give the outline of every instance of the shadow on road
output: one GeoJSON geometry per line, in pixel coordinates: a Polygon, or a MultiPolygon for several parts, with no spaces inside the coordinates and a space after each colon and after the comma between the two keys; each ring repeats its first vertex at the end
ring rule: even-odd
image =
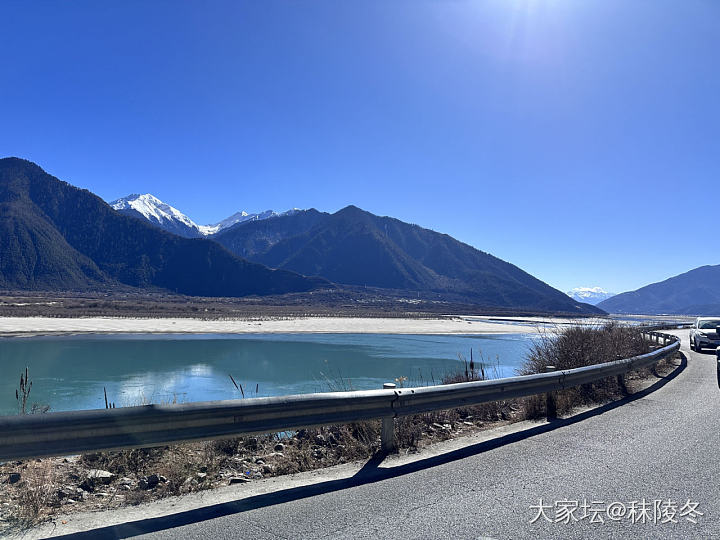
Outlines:
{"type": "Polygon", "coordinates": [[[364,465],[353,477],[323,482],[313,485],[296,487],[265,494],[252,496],[241,500],[217,504],[156,518],[152,518],[65,535],[57,538],[76,539],[105,539],[126,538],[161,531],[266,507],[325,494],[401,476],[469,457],[541,434],[581,422],[589,418],[600,415],[642,398],[664,386],[679,375],[687,366],[687,357],[681,352],[681,362],[673,371],[645,389],[634,393],[626,397],[566,418],[559,419],[517,432],[448,452],[444,454],[393,467],[379,467],[383,460],[383,456],[375,456],[364,465]]]}

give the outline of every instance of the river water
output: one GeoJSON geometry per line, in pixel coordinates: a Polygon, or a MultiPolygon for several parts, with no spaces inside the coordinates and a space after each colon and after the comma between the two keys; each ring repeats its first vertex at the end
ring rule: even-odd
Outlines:
{"type": "Polygon", "coordinates": [[[302,393],[381,388],[384,382],[397,382],[406,386],[439,383],[444,375],[465,368],[459,354],[469,360],[471,348],[476,363],[483,361],[493,376],[511,376],[523,361],[533,337],[527,334],[479,335],[302,334],[208,335],[149,335],[105,335],[17,338],[0,338],[0,415],[18,413],[18,405],[15,396],[21,374],[28,365],[32,384],[28,404],[50,405],[50,411],[105,408],[105,390],[109,400],[118,406],[227,399],[302,393]],[[230,375],[242,390],[235,388],[230,375]]]}

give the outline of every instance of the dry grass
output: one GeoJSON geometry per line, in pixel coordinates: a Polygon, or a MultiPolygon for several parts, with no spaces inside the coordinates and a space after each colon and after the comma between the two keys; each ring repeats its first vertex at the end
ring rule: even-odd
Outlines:
{"type": "MultiPolygon", "coordinates": [[[[652,343],[645,339],[637,328],[622,326],[614,322],[598,326],[571,327],[542,334],[532,347],[524,364],[518,373],[522,375],[544,373],[547,366],[553,366],[560,371],[632,357],[650,352],[652,343]]],[[[555,393],[558,414],[565,414],[577,407],[605,402],[624,396],[626,391],[615,376],[555,393]]],[[[526,418],[533,419],[543,417],[546,413],[544,395],[525,397],[522,407],[526,418]]],[[[648,376],[651,372],[645,369],[642,373],[630,373],[623,378],[628,379],[648,376]]]]}
{"type": "Polygon", "coordinates": [[[18,517],[23,522],[34,522],[52,513],[52,510],[58,506],[56,493],[57,487],[57,471],[53,464],[47,460],[42,461],[38,460],[26,463],[22,468],[21,480],[15,485],[17,493],[18,517]]]}

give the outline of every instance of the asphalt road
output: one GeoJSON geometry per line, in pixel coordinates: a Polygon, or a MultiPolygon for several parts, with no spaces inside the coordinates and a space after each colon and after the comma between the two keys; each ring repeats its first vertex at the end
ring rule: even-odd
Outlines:
{"type": "Polygon", "coordinates": [[[660,380],[646,393],[551,424],[526,425],[519,432],[419,460],[367,466],[350,478],[329,478],[307,487],[297,486],[198,509],[180,510],[166,517],[135,520],[117,527],[105,527],[75,536],[79,538],[130,536],[173,539],[194,538],[398,538],[720,538],[720,396],[715,371],[715,355],[709,351],[703,354],[689,351],[686,331],[681,331],[685,361],[668,377],[660,380]],[[555,521],[563,516],[563,508],[574,509],[568,523],[555,521]],[[539,512],[541,498],[545,516],[531,523],[539,512]]]}

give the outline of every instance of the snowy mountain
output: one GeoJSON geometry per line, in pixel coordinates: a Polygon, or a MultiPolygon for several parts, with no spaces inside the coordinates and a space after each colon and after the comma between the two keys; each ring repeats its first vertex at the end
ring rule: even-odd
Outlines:
{"type": "Polygon", "coordinates": [[[238,212],[227,218],[217,223],[209,225],[199,225],[177,209],[165,203],[151,194],[133,194],[108,203],[117,211],[130,215],[143,218],[162,229],[187,238],[196,238],[212,235],[236,224],[248,221],[257,221],[279,216],[292,215],[300,210],[294,209],[279,213],[269,210],[258,213],[248,213],[244,211],[238,212]]]}
{"type": "Polygon", "coordinates": [[[119,212],[143,218],[163,229],[178,235],[191,238],[203,236],[197,224],[177,209],[167,204],[150,194],[132,194],[126,197],[118,199],[109,203],[113,208],[119,212]]]}
{"type": "Polygon", "coordinates": [[[244,211],[238,212],[223,220],[215,224],[199,226],[200,232],[205,235],[211,235],[239,223],[250,221],[258,221],[274,217],[292,215],[301,210],[295,208],[294,209],[279,213],[269,210],[259,213],[254,213],[250,214],[244,211]]]}
{"type": "Polygon", "coordinates": [[[567,295],[578,301],[587,303],[592,305],[596,305],[601,302],[615,295],[614,293],[610,293],[599,287],[577,287],[567,292],[567,295]]]}

